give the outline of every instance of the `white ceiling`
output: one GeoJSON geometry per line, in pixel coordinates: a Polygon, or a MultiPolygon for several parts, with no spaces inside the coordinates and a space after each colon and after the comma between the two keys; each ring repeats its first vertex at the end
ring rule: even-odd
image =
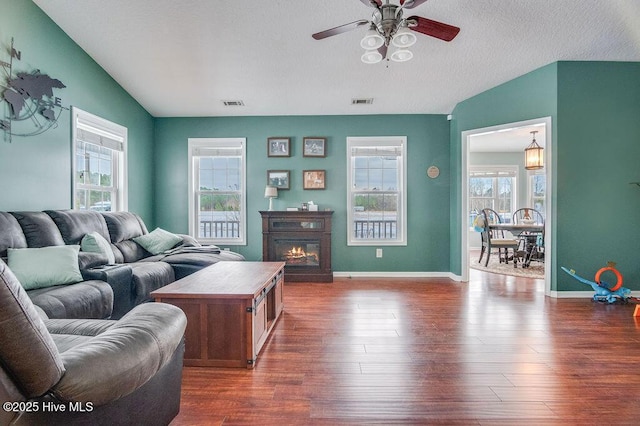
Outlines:
{"type": "Polygon", "coordinates": [[[544,148],[546,145],[545,124],[537,124],[518,127],[505,127],[496,131],[489,131],[485,133],[479,133],[471,136],[469,140],[469,151],[473,153],[476,152],[496,153],[517,152],[523,153],[525,149],[531,144],[533,135],[530,133],[533,131],[537,132],[535,136],[537,144],[544,148]]]}
{"type": "Polygon", "coordinates": [[[640,61],[640,0],[431,0],[407,12],[460,27],[460,34],[450,43],[418,34],[418,41],[412,48],[414,59],[405,63],[362,64],[359,42],[367,26],[316,42],[310,34],[358,20],[370,18],[372,9],[357,0],[242,0],[34,0],[63,30],[155,117],[256,115],[447,114],[459,102],[537,68],[559,60],[589,60],[640,61]],[[351,105],[352,98],[374,98],[372,105],[351,105]],[[244,107],[224,107],[223,100],[243,100],[244,107]]]}

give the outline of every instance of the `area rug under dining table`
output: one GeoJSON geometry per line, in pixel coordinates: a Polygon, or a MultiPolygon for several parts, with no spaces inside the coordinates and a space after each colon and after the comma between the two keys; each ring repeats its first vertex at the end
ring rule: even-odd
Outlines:
{"type": "Polygon", "coordinates": [[[537,261],[531,261],[530,265],[526,268],[522,268],[522,264],[518,263],[515,269],[512,260],[507,264],[499,262],[499,257],[496,253],[491,255],[488,266],[484,267],[486,257],[483,257],[482,262],[478,263],[479,252],[473,251],[470,253],[469,264],[470,268],[487,272],[506,275],[540,279],[544,279],[544,263],[537,261]]]}

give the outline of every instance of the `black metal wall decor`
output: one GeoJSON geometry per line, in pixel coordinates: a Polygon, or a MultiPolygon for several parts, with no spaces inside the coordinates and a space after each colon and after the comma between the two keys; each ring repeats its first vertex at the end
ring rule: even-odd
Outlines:
{"type": "Polygon", "coordinates": [[[3,79],[0,83],[0,100],[3,101],[4,116],[0,118],[0,128],[5,134],[5,140],[11,142],[13,136],[32,136],[40,134],[57,125],[57,121],[63,109],[69,109],[62,106],[61,98],[54,96],[54,89],[62,89],[66,87],[60,80],[52,78],[36,69],[30,72],[14,72],[14,59],[20,61],[22,53],[14,48],[14,42],[12,37],[9,53],[9,62],[0,60],[0,68],[3,74],[3,79]]]}

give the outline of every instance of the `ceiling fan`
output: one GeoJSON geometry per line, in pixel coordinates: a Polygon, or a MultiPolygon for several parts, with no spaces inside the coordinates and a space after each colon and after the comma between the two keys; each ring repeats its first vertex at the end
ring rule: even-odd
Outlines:
{"type": "Polygon", "coordinates": [[[319,40],[349,31],[365,25],[369,25],[369,30],[362,40],[361,45],[365,50],[362,60],[366,63],[375,63],[387,57],[387,50],[391,43],[399,49],[392,53],[391,59],[400,62],[411,59],[413,55],[407,48],[415,43],[416,37],[410,30],[448,42],[454,39],[459,32],[460,28],[418,16],[403,17],[404,9],[413,9],[428,0],[400,0],[400,5],[390,4],[388,0],[360,0],[364,4],[375,9],[370,20],[363,19],[313,34],[314,39],[319,40]]]}

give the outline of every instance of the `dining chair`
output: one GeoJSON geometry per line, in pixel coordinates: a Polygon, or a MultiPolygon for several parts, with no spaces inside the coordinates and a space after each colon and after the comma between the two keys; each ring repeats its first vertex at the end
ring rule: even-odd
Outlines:
{"type": "Polygon", "coordinates": [[[517,267],[517,260],[516,251],[520,243],[518,239],[506,237],[503,230],[490,229],[490,224],[498,223],[502,223],[502,219],[496,211],[492,209],[486,208],[481,211],[484,221],[484,226],[481,235],[482,244],[480,256],[478,263],[480,264],[485,253],[487,254],[485,266],[488,265],[492,249],[497,248],[500,263],[504,262],[508,264],[509,258],[509,249],[512,249],[512,256],[514,263],[514,267],[517,267]]]}
{"type": "MultiPolygon", "coordinates": [[[[544,261],[544,227],[542,232],[532,232],[524,231],[519,236],[519,246],[517,250],[518,257],[522,259],[523,267],[528,267],[532,260],[544,261]]],[[[519,208],[513,214],[513,224],[529,224],[544,225],[544,218],[541,212],[532,208],[519,208]]]]}

